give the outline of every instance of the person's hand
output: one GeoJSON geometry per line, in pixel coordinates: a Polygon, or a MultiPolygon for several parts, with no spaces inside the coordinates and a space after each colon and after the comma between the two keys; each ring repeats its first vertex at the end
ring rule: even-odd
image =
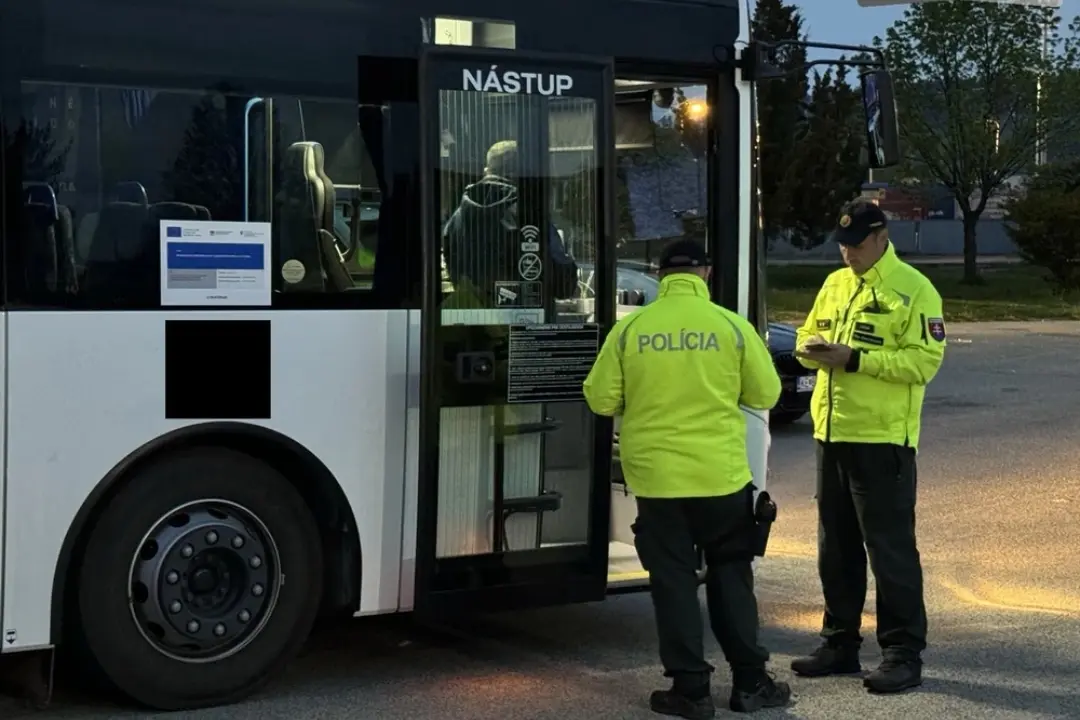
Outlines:
{"type": "Polygon", "coordinates": [[[842,368],[846,365],[850,358],[852,350],[849,346],[842,344],[825,343],[827,349],[815,350],[811,350],[805,347],[796,352],[798,355],[812,361],[817,362],[827,367],[836,368],[842,368]]]}

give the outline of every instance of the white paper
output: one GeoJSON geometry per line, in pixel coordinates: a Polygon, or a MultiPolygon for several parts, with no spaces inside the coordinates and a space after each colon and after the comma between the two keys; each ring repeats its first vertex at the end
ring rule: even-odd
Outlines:
{"type": "Polygon", "coordinates": [[[271,223],[252,222],[192,221],[160,220],[161,278],[161,306],[269,306],[271,302],[271,286],[268,269],[271,257],[271,223]]]}

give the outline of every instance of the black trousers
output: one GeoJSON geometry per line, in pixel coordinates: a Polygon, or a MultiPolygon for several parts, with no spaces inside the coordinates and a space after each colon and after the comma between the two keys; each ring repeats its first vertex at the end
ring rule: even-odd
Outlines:
{"type": "Polygon", "coordinates": [[[730,496],[678,499],[637,498],[638,516],[633,528],[640,562],[649,573],[659,641],[660,656],[666,675],[674,679],[676,687],[694,688],[708,683],[713,667],[704,658],[704,632],[698,594],[698,548],[703,552],[707,566],[707,606],[712,630],[732,670],[737,685],[745,677],[748,684],[760,676],[769,657],[768,652],[758,644],[759,619],[752,571],[753,491],[750,485],[730,496]]]}
{"type": "Polygon", "coordinates": [[[822,635],[832,644],[861,645],[860,627],[867,591],[867,555],[876,581],[877,639],[886,657],[917,657],[926,647],[927,622],[923,590],[923,576],[915,532],[915,513],[917,482],[915,449],[891,444],[817,443],[817,498],[819,518],[819,571],[825,603],[822,635]]]}

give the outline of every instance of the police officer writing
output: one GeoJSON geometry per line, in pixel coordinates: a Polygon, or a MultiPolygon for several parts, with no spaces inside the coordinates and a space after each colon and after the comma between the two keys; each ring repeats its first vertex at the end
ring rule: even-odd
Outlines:
{"type": "Polygon", "coordinates": [[[797,337],[799,362],[819,371],[811,407],[817,456],[817,498],[819,521],[819,570],[824,596],[823,645],[811,655],[791,662],[798,675],[812,677],[860,672],[860,630],[867,586],[867,555],[876,581],[877,637],[884,661],[863,679],[869,692],[895,693],[920,685],[927,630],[922,571],[915,533],[916,453],[920,437],[920,418],[925,390],[941,365],[946,343],[941,297],[927,278],[898,257],[888,238],[887,218],[875,204],[859,200],[844,207],[834,234],[847,267],[829,275],[797,337]]]}
{"type": "Polygon", "coordinates": [[[591,410],[603,416],[621,415],[620,454],[624,478],[637,503],[638,515],[633,527],[638,555],[650,578],[662,665],[673,687],[652,693],[649,704],[654,712],[686,718],[712,718],[716,712],[710,689],[711,665],[704,659],[704,631],[698,595],[698,552],[701,548],[707,565],[707,606],[712,629],[732,670],[734,685],[728,706],[737,713],[786,705],[790,699],[790,686],[773,680],[765,669],[769,654],[758,642],[759,616],[753,585],[754,499],[746,446],[746,418],[739,405],[768,410],[777,402],[782,387],[767,348],[753,326],[742,317],[712,303],[706,280],[710,272],[704,248],[692,240],[678,240],[664,249],[660,263],[661,286],[656,301],[619,321],[608,335],[583,388],[591,410]]]}

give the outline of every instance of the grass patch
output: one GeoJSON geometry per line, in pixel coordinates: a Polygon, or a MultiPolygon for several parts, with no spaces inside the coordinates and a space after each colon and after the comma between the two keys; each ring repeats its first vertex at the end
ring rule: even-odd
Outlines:
{"type": "MultiPolygon", "coordinates": [[[[963,268],[959,265],[923,265],[918,267],[934,284],[943,298],[945,317],[948,322],[975,321],[1080,320],[1080,298],[1059,296],[1046,280],[1046,271],[1027,264],[1009,264],[980,267],[984,283],[980,285],[965,285],[961,283],[963,268]]],[[[808,265],[768,266],[768,310],[771,321],[802,321],[812,306],[817,293],[826,277],[836,267],[808,265]]]]}

